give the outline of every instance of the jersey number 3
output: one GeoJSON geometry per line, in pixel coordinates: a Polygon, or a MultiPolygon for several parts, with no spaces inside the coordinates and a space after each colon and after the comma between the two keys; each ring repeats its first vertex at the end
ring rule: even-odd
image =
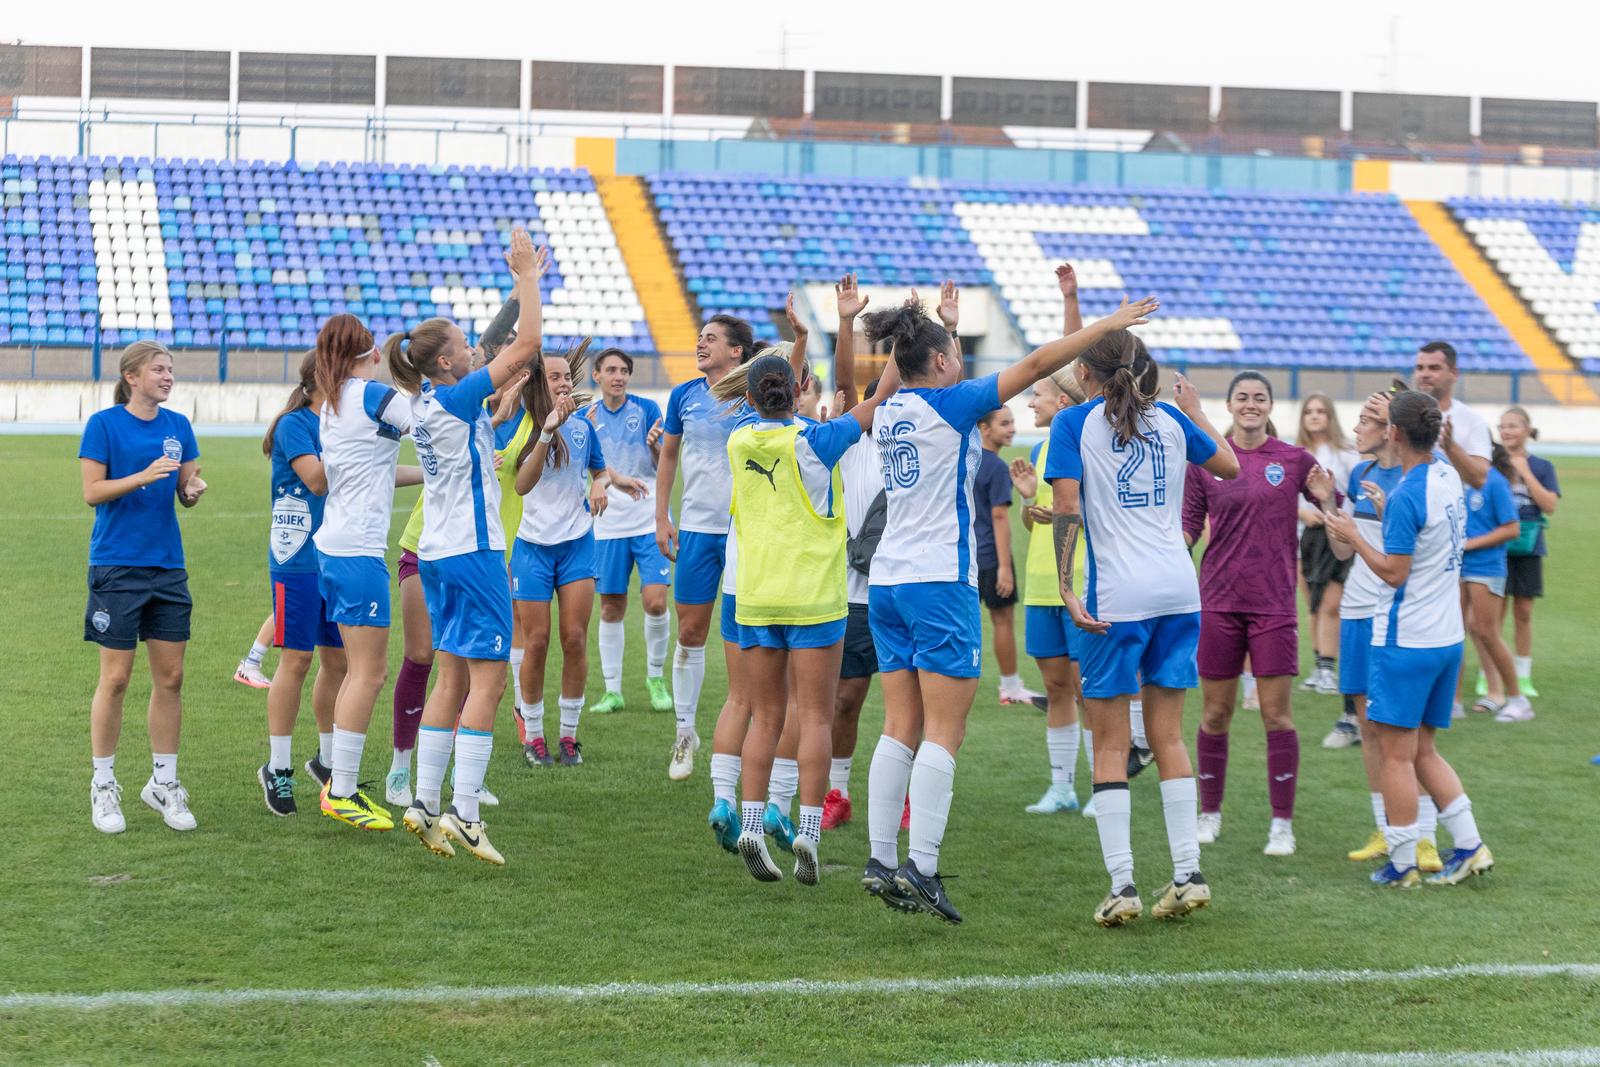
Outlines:
{"type": "Polygon", "coordinates": [[[1120,506],[1127,509],[1165,506],[1167,493],[1166,453],[1159,434],[1154,431],[1147,431],[1124,442],[1117,436],[1113,436],[1113,452],[1126,457],[1118,468],[1116,477],[1117,497],[1120,506]],[[1141,470],[1148,459],[1150,467],[1148,489],[1143,485],[1135,485],[1136,477],[1142,482],[1141,470]]]}

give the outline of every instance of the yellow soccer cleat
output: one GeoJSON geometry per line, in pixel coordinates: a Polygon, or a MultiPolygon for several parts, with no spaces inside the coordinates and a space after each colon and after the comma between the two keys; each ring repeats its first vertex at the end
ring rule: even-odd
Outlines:
{"type": "Polygon", "coordinates": [[[1203,876],[1196,871],[1182,886],[1170,883],[1166,886],[1159,901],[1152,909],[1152,916],[1158,919],[1176,919],[1207,906],[1211,900],[1211,892],[1203,876]]]}
{"type": "Polygon", "coordinates": [[[1385,836],[1382,831],[1374,830],[1369,837],[1365,845],[1348,853],[1347,858],[1352,861],[1359,862],[1366,862],[1386,856],[1389,850],[1385,836]]]}
{"type": "Polygon", "coordinates": [[[461,818],[452,806],[439,817],[439,822],[444,834],[478,858],[490,864],[503,866],[505,862],[504,856],[488,841],[483,821],[468,821],[461,818]]]}
{"type": "Polygon", "coordinates": [[[1430,840],[1420,839],[1417,846],[1417,867],[1421,872],[1433,873],[1442,871],[1444,866],[1435,843],[1430,840]]]}
{"type": "Polygon", "coordinates": [[[372,802],[366,795],[359,790],[350,797],[333,797],[330,793],[331,785],[323,785],[320,797],[320,807],[322,814],[362,830],[375,831],[391,831],[394,825],[392,817],[388,811],[372,802]]]}
{"type": "Polygon", "coordinates": [[[1101,902],[1094,914],[1094,920],[1098,925],[1108,928],[1123,925],[1142,916],[1143,906],[1134,886],[1130,884],[1111,894],[1101,902]]]}
{"type": "Polygon", "coordinates": [[[441,827],[441,816],[431,816],[420,802],[414,802],[404,813],[402,821],[406,829],[414,834],[426,848],[438,855],[448,858],[455,856],[454,849],[441,827]]]}

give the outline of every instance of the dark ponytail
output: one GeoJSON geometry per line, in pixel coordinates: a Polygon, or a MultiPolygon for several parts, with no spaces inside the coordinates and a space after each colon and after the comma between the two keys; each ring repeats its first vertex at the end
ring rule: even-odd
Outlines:
{"type": "Polygon", "coordinates": [[[316,367],[316,349],[306,351],[299,368],[300,382],[290,393],[284,408],[274,417],[267,430],[262,443],[263,454],[270,457],[276,428],[283,417],[297,411],[310,407],[316,387],[315,377],[316,367]]]}
{"type": "Polygon", "coordinates": [[[1515,480],[1515,472],[1510,462],[1509,453],[1501,443],[1493,441],[1490,463],[1493,468],[1501,473],[1509,483],[1515,480]]]}
{"type": "Polygon", "coordinates": [[[1118,329],[1108,333],[1079,356],[1079,360],[1091,377],[1100,384],[1100,391],[1105,400],[1105,413],[1120,443],[1125,445],[1139,432],[1140,420],[1152,408],[1160,369],[1142,341],[1127,329],[1118,329]]]}
{"type": "Polygon", "coordinates": [[[1442,429],[1443,417],[1436,400],[1430,395],[1414,390],[1407,389],[1394,394],[1390,401],[1389,410],[1389,422],[1397,428],[1413,450],[1421,452],[1429,452],[1436,446],[1442,429]]]}
{"type": "Polygon", "coordinates": [[[383,344],[382,351],[396,385],[401,391],[413,396],[420,395],[423,380],[436,374],[439,358],[447,352],[453,337],[451,320],[437,317],[425,321],[408,331],[391,335],[383,344]]]}
{"type": "Polygon", "coordinates": [[[935,355],[949,352],[952,337],[944,327],[927,316],[919,302],[908,299],[902,306],[867,313],[862,320],[868,342],[875,344],[887,342],[903,381],[923,378],[928,374],[935,355]]]}
{"type": "Polygon", "coordinates": [[[778,355],[762,355],[749,365],[747,377],[747,391],[757,411],[763,418],[774,419],[786,417],[792,414],[795,408],[796,380],[792,368],[786,359],[778,355]]]}

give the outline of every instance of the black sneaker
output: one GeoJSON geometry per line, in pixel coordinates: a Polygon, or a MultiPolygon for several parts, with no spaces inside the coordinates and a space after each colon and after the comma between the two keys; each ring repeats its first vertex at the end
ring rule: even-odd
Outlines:
{"type": "Polygon", "coordinates": [[[1134,778],[1153,762],[1154,758],[1152,750],[1135,746],[1131,746],[1129,754],[1126,773],[1128,780],[1134,778]]]}
{"type": "Polygon", "coordinates": [[[555,764],[544,738],[540,737],[535,739],[524,747],[523,755],[526,763],[531,767],[549,767],[555,764]]]}
{"type": "Polygon", "coordinates": [[[558,751],[557,762],[563,766],[576,766],[582,763],[581,749],[582,745],[570,737],[561,737],[558,741],[558,751]]]}
{"type": "Polygon", "coordinates": [[[331,768],[323,764],[320,760],[320,754],[316,754],[304,764],[305,770],[318,782],[318,789],[328,784],[331,779],[331,768]]]}
{"type": "Polygon", "coordinates": [[[923,876],[913,863],[908,861],[895,872],[894,879],[896,886],[910,897],[917,908],[935,915],[953,924],[959,924],[963,917],[951,904],[943,886],[941,875],[923,876]]]}
{"type": "Polygon", "coordinates": [[[278,816],[288,816],[298,813],[293,791],[292,768],[277,770],[273,769],[267,764],[263,764],[258,771],[258,780],[262,786],[266,805],[269,811],[278,816]]]}
{"type": "Polygon", "coordinates": [[[915,900],[895,883],[893,870],[874,859],[869,858],[861,880],[864,890],[881,900],[885,905],[894,910],[909,913],[919,910],[915,900]]]}

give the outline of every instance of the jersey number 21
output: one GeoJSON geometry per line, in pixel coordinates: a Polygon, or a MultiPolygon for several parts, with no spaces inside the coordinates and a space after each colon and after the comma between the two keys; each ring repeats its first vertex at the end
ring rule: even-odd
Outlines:
{"type": "Polygon", "coordinates": [[[1146,431],[1123,442],[1119,436],[1113,436],[1113,452],[1125,456],[1116,474],[1117,498],[1120,506],[1129,509],[1154,506],[1161,507],[1166,505],[1166,453],[1158,432],[1146,431]],[[1143,469],[1149,461],[1148,488],[1144,484],[1143,469]]]}

